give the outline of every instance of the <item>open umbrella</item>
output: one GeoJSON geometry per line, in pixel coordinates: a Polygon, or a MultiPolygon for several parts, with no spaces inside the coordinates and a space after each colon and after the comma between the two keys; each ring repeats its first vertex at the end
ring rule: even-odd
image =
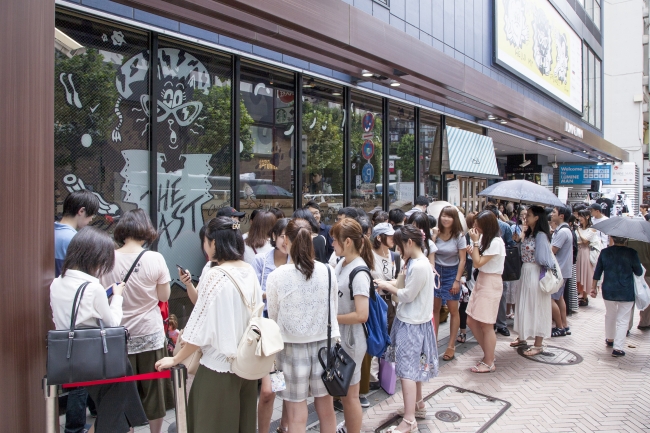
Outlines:
{"type": "Polygon", "coordinates": [[[525,180],[510,180],[496,183],[490,186],[477,195],[482,196],[491,197],[496,199],[540,205],[561,206],[566,206],[556,195],[546,188],[535,183],[525,180]]]}
{"type": "Polygon", "coordinates": [[[612,236],[627,238],[644,242],[650,242],[650,223],[641,218],[619,217],[613,217],[593,225],[593,228],[600,231],[605,234],[612,236]]]}
{"type": "MultiPolygon", "coordinates": [[[[434,201],[428,206],[427,211],[428,214],[434,216],[438,222],[439,220],[440,214],[442,209],[447,206],[450,206],[458,209],[457,207],[446,201],[434,201]]],[[[468,230],[465,218],[459,210],[459,218],[465,234],[468,230]]],[[[440,225],[439,221],[438,226],[440,225]]]]}
{"type": "Polygon", "coordinates": [[[269,184],[261,184],[252,187],[254,193],[257,198],[264,197],[285,197],[292,198],[293,194],[285,189],[281,187],[275,185],[269,184]]]}

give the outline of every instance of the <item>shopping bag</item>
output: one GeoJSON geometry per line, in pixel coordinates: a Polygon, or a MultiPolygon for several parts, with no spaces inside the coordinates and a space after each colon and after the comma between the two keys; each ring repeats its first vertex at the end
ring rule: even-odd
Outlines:
{"type": "Polygon", "coordinates": [[[637,309],[641,311],[645,310],[650,304],[650,288],[645,280],[645,274],[646,270],[642,265],[643,272],[641,276],[634,275],[635,291],[635,301],[637,309]]]}
{"type": "Polygon", "coordinates": [[[395,369],[395,363],[389,361],[383,358],[379,358],[379,379],[380,385],[385,392],[390,395],[395,393],[397,379],[395,369]]]}

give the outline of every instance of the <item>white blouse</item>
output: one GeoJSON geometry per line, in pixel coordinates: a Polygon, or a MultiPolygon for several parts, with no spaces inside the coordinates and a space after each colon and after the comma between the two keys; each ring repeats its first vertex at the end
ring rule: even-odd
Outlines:
{"type": "Polygon", "coordinates": [[[433,316],[433,311],[432,307],[434,300],[434,276],[432,267],[427,257],[420,257],[422,258],[409,260],[405,281],[405,288],[398,290],[397,297],[399,302],[397,306],[396,317],[402,322],[415,325],[425,323],[432,320],[433,316]]]}
{"type": "MultiPolygon", "coordinates": [[[[198,298],[183,333],[183,339],[189,343],[201,347],[203,354],[199,363],[214,371],[226,373],[231,372],[231,362],[236,356],[238,345],[252,314],[244,304],[237,288],[219,267],[213,267],[208,270],[197,286],[198,298]]],[[[243,267],[227,267],[230,274],[238,280],[240,288],[248,302],[257,306],[262,303],[262,293],[254,269],[250,266],[243,267]]]]}
{"type": "Polygon", "coordinates": [[[53,320],[57,330],[69,329],[74,298],[79,287],[85,282],[89,282],[81,300],[76,322],[76,327],[98,327],[97,319],[101,319],[106,327],[112,327],[119,326],[123,315],[122,309],[123,297],[114,295],[109,306],[106,291],[97,278],[83,272],[75,270],[66,270],[65,277],[61,276],[54,279],[50,287],[50,301],[53,314],[53,320]]]}

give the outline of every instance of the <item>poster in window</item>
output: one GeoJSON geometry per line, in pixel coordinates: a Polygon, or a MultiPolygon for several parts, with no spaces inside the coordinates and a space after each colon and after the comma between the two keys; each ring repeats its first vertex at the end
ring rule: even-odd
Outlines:
{"type": "Polygon", "coordinates": [[[583,112],[582,89],[582,41],[548,0],[495,0],[495,15],[494,19],[495,29],[494,59],[497,64],[522,78],[565,104],[577,112],[583,112]]]}

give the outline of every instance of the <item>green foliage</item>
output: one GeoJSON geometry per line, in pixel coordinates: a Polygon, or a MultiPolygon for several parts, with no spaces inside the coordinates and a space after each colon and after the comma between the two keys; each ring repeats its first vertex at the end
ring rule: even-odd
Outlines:
{"type": "Polygon", "coordinates": [[[402,170],[401,181],[404,182],[410,182],[414,180],[414,152],[415,147],[413,134],[404,134],[401,138],[397,148],[397,155],[400,159],[396,160],[395,163],[396,170],[402,170]]]}
{"type": "Polygon", "coordinates": [[[304,178],[309,182],[309,174],[318,173],[331,180],[332,191],[336,193],[343,191],[343,180],[341,175],[343,160],[343,144],[342,113],[341,109],[328,107],[326,103],[320,104],[305,102],[303,109],[303,136],[306,136],[306,147],[302,151],[307,152],[307,164],[304,178]],[[314,127],[310,128],[313,123],[314,127]]]}

